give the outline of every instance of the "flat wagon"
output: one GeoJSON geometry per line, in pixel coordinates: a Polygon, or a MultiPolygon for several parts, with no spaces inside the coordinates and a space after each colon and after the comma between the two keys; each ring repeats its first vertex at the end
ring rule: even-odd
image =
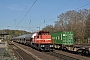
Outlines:
{"type": "Polygon", "coordinates": [[[67,49],[67,45],[68,46],[74,45],[74,34],[75,33],[71,32],[67,31],[69,32],[55,32],[51,33],[52,39],[53,37],[54,47],[60,49],[58,48],[63,49],[67,49]]]}

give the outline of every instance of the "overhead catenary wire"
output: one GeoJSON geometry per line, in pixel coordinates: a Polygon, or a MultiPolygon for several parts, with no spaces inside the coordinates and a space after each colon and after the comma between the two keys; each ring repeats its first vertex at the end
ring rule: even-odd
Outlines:
{"type": "MultiPolygon", "coordinates": [[[[57,9],[51,12],[44,16],[45,17],[53,13],[67,5],[74,0],[70,0],[70,1],[63,5],[57,9]]],[[[40,18],[38,19],[40,19],[44,18],[42,17],[40,18]]]]}
{"type": "Polygon", "coordinates": [[[90,3],[88,3],[75,9],[76,10],[86,6],[90,4],[90,3]]]}
{"type": "MultiPolygon", "coordinates": [[[[64,5],[53,11],[46,15],[45,16],[45,17],[51,14],[60,9],[68,4],[72,1],[74,0],[71,0],[64,5]]],[[[36,0],[28,11],[24,16],[16,27],[15,30],[19,24],[20,24],[27,14],[31,9],[36,2],[38,0],[36,0]]],[[[52,20],[51,18],[50,20],[52,20]]],[[[55,16],[55,18],[56,18],[56,17],[55,16]]],[[[45,20],[45,22],[46,22],[46,21],[45,20]]],[[[41,22],[41,24],[42,24],[42,23],[41,22]]],[[[38,23],[38,25],[39,25],[39,24],[38,23]]],[[[36,26],[37,26],[37,25],[36,24],[36,26]]]]}
{"type": "Polygon", "coordinates": [[[19,19],[23,14],[24,12],[27,8],[30,3],[30,1],[29,1],[25,8],[23,10],[19,17],[16,19],[14,19],[15,23],[15,25],[16,27],[14,28],[19,27],[17,26],[16,25],[16,20],[20,20],[19,19]]]}
{"type": "MultiPolygon", "coordinates": [[[[76,10],[84,7],[90,4],[90,3],[88,3],[75,9],[73,10],[76,10]]],[[[53,19],[58,18],[56,17],[54,18],[52,18],[48,20],[45,20],[45,22],[50,21],[53,19]]],[[[37,25],[35,26],[41,26],[39,25],[43,24],[43,22],[37,25]]],[[[54,11],[56,11],[55,9],[54,11]]],[[[51,14],[51,13],[50,12],[50,14],[51,14]]]]}
{"type": "Polygon", "coordinates": [[[24,12],[27,8],[30,3],[30,0],[20,15],[17,20],[22,16],[24,12]]]}
{"type": "MultiPolygon", "coordinates": [[[[74,0],[70,0],[70,1],[63,5],[57,9],[44,16],[45,17],[46,17],[51,14],[62,8],[67,5],[74,0]]],[[[42,23],[38,24],[35,26],[38,26],[42,24],[42,23]]],[[[42,19],[43,19],[43,17],[42,17],[37,20],[42,19]]],[[[50,20],[57,18],[55,17],[56,18],[51,18],[50,20]]],[[[46,23],[46,20],[45,21],[46,23]]]]}
{"type": "Polygon", "coordinates": [[[35,4],[37,1],[38,0],[35,0],[31,7],[29,9],[23,17],[15,28],[16,29],[18,25],[19,25],[29,12],[35,4]]]}
{"type": "MultiPolygon", "coordinates": [[[[75,9],[75,10],[78,9],[79,9],[90,4],[89,2],[88,4],[86,4],[82,6],[75,9]]],[[[59,9],[61,8],[61,7],[59,8],[56,10],[55,10],[52,12],[44,16],[45,17],[53,13],[59,9]]],[[[53,20],[51,19],[47,20],[45,20],[45,24],[47,21],[53,20]]],[[[61,6],[63,7],[67,5],[67,4],[63,6],[61,6]]],[[[24,15],[27,15],[28,11],[27,13],[24,15]]],[[[43,23],[42,21],[41,25],[43,23]]],[[[56,17],[55,16],[55,18],[56,18],[56,17]]],[[[45,19],[45,18],[44,17],[44,19],[45,19]]],[[[22,20],[23,20],[23,19],[22,18],[22,20]]],[[[21,23],[21,22],[20,21],[20,23],[21,23]]],[[[38,23],[38,25],[39,25],[39,24],[38,23]]],[[[36,26],[37,26],[37,25],[36,24],[36,26]]]]}

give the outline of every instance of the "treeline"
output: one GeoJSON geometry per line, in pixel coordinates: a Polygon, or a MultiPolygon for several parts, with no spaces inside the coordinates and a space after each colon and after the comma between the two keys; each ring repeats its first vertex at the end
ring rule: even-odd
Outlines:
{"type": "Polygon", "coordinates": [[[52,25],[48,25],[44,28],[43,29],[43,30],[47,30],[51,32],[61,31],[59,32],[66,31],[73,31],[74,33],[74,39],[78,42],[82,42],[87,43],[90,37],[90,10],[88,9],[84,9],[76,11],[74,10],[68,11],[59,15],[59,16],[56,17],[59,19],[55,22],[54,26],[52,25]]]}
{"type": "Polygon", "coordinates": [[[4,30],[0,30],[0,34],[8,34],[12,36],[13,37],[22,35],[31,33],[26,31],[20,30],[14,30],[6,29],[2,29],[4,30]]]}

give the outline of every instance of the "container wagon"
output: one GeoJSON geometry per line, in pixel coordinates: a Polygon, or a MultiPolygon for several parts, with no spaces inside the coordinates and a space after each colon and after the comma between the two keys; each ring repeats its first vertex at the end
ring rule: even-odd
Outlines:
{"type": "Polygon", "coordinates": [[[68,47],[74,45],[74,33],[72,32],[55,32],[51,33],[52,38],[54,42],[54,48],[67,50],[68,47]]]}
{"type": "Polygon", "coordinates": [[[54,48],[61,49],[66,51],[70,51],[78,53],[81,53],[83,55],[90,55],[90,45],[85,45],[81,44],[79,45],[75,44],[74,37],[74,33],[69,31],[67,32],[55,32],[51,33],[52,38],[54,43],[54,48]]]}

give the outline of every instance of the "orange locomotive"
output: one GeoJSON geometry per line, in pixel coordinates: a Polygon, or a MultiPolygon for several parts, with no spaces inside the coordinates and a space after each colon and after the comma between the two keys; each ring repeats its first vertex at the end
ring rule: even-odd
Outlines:
{"type": "Polygon", "coordinates": [[[35,33],[32,35],[31,46],[39,50],[43,51],[47,50],[48,51],[53,51],[53,43],[50,33],[45,31],[41,31],[37,33],[35,33]]]}

